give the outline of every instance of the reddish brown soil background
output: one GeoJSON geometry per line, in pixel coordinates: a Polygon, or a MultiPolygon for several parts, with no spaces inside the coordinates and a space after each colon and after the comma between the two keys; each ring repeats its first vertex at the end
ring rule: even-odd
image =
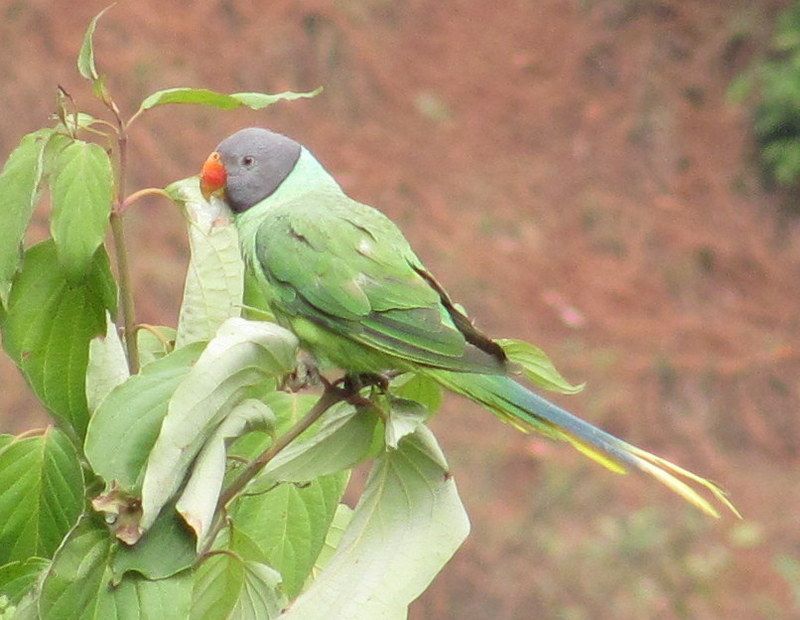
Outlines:
{"type": "MultiPolygon", "coordinates": [[[[710,522],[643,477],[617,478],[560,447],[515,433],[472,405],[454,400],[434,422],[473,522],[469,541],[411,610],[413,618],[788,618],[800,615],[800,313],[800,222],[760,187],[752,158],[747,110],[726,101],[727,84],[764,49],[780,2],[646,0],[436,1],[246,2],[206,0],[174,4],[143,0],[121,3],[104,18],[96,37],[99,62],[126,113],[154,89],[182,85],[208,86],[225,91],[327,88],[322,96],[260,112],[215,112],[176,107],[152,111],[133,132],[131,187],[159,185],[193,173],[220,138],[243,126],[262,123],[305,142],[355,197],[381,208],[401,225],[425,262],[491,333],[528,338],[546,349],[571,379],[589,382],[584,394],[561,401],[614,432],[724,483],[747,519],[710,522]]],[[[4,158],[21,135],[45,122],[60,82],[88,109],[92,98],[73,67],[86,21],[104,4],[5,0],[0,3],[0,153],[4,158]]],[[[174,324],[187,252],[182,220],[170,207],[154,202],[138,205],[128,220],[140,321],[174,324]]],[[[0,360],[0,429],[18,431],[44,419],[12,364],[0,360]]],[[[45,230],[39,219],[33,238],[45,230]]]]}

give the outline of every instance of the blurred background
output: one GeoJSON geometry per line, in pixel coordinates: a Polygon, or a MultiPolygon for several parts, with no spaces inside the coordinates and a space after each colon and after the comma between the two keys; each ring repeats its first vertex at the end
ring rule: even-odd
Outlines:
{"type": "MultiPolygon", "coordinates": [[[[713,3],[687,0],[450,0],[341,0],[330,2],[195,0],[167,7],[158,0],[119,3],[100,23],[94,42],[99,66],[126,116],[154,89],[176,86],[203,86],[227,92],[326,89],[321,96],[259,111],[223,112],[176,106],[149,111],[132,130],[130,189],[160,185],[193,174],[220,139],[245,125],[265,125],[308,145],[352,196],[382,209],[400,225],[425,263],[491,335],[526,338],[546,349],[569,380],[588,383],[584,393],[558,401],[612,432],[724,484],[746,519],[707,519],[647,478],[614,476],[564,447],[517,433],[480,409],[453,398],[432,424],[447,454],[474,527],[469,540],[412,609],[412,618],[800,618],[800,214],[796,179],[800,169],[800,147],[790,142],[800,129],[800,19],[778,18],[791,2],[734,0],[713,3]],[[795,73],[779,73],[785,61],[795,73]]],[[[54,108],[59,83],[88,111],[101,112],[74,66],[85,25],[106,3],[0,0],[0,155],[4,159],[22,134],[43,125],[54,108]]],[[[138,204],[125,219],[133,253],[138,321],[174,325],[188,257],[184,226],[178,211],[156,200],[138,204]]],[[[14,433],[46,421],[13,364],[0,358],[0,430],[14,433]]],[[[47,234],[43,217],[34,224],[31,240],[47,234]]]]}

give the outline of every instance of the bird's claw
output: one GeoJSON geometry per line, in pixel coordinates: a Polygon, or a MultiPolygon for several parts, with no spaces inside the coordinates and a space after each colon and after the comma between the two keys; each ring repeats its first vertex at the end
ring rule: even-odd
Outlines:
{"type": "Polygon", "coordinates": [[[389,388],[390,378],[389,374],[377,373],[360,373],[358,374],[349,374],[344,377],[343,382],[344,389],[353,394],[358,394],[364,387],[376,387],[382,393],[387,393],[389,388]]]}
{"type": "Polygon", "coordinates": [[[315,361],[311,358],[301,353],[297,361],[297,364],[293,372],[285,376],[281,384],[281,389],[292,392],[297,392],[308,387],[319,385],[321,381],[321,375],[315,361]]]}

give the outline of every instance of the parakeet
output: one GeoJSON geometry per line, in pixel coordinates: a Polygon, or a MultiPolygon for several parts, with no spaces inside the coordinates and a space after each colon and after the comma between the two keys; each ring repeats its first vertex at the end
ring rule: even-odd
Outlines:
{"type": "Polygon", "coordinates": [[[420,261],[399,229],[382,212],[348,197],[308,149],[290,138],[261,128],[246,128],[224,139],[201,167],[200,184],[204,196],[219,195],[233,211],[244,261],[255,275],[277,320],[295,333],[304,348],[322,362],[337,366],[353,377],[395,371],[420,373],[450,390],[480,404],[513,426],[565,441],[613,471],[624,472],[629,466],[650,474],[707,513],[718,517],[717,511],[691,484],[704,487],[736,513],[722,491],[713,483],[619,439],[557,406],[511,378],[514,370],[503,347],[478,329],[420,261]]]}

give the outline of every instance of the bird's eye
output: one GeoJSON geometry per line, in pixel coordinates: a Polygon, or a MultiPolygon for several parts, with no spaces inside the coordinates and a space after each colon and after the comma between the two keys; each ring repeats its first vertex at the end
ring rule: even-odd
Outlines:
{"type": "Polygon", "coordinates": [[[251,156],[246,156],[242,158],[241,162],[243,166],[247,167],[251,167],[255,162],[255,158],[251,156]]]}

